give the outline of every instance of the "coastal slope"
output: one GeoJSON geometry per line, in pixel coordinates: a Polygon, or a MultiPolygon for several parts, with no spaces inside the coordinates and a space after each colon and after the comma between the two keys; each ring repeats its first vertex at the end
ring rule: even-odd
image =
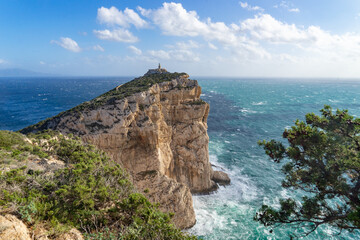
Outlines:
{"type": "Polygon", "coordinates": [[[208,148],[209,138],[207,134],[207,119],[209,111],[209,104],[200,99],[201,89],[196,80],[190,80],[188,75],[184,73],[164,73],[146,74],[114,89],[92,100],[44,121],[21,130],[22,133],[36,132],[47,129],[57,130],[64,134],[73,134],[79,136],[84,141],[95,145],[109,154],[112,159],[122,165],[131,175],[134,185],[148,196],[151,201],[160,203],[160,209],[169,212],[175,212],[173,221],[178,228],[189,228],[196,223],[191,193],[206,193],[217,189],[217,184],[212,180],[213,172],[209,161],[208,148]]]}

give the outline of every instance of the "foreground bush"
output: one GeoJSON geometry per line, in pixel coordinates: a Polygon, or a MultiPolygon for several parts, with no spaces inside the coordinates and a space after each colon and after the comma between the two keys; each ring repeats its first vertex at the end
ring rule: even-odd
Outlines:
{"type": "Polygon", "coordinates": [[[29,136],[33,144],[28,141],[21,134],[4,131],[0,131],[0,156],[5,156],[9,160],[1,162],[0,181],[0,211],[10,211],[16,214],[31,227],[39,224],[46,225],[53,235],[74,227],[82,231],[87,239],[197,239],[181,232],[170,223],[170,216],[158,210],[158,206],[151,203],[141,194],[136,192],[125,171],[116,163],[110,160],[104,152],[97,150],[93,145],[85,145],[78,139],[71,136],[67,137],[51,132],[47,132],[29,136]],[[31,161],[35,161],[50,156],[54,156],[65,163],[63,167],[53,170],[35,170],[31,168],[31,161]],[[27,156],[26,160],[15,157],[19,155],[27,156]],[[20,151],[16,156],[12,157],[16,151],[20,151]],[[6,169],[7,164],[10,169],[6,169]]]}
{"type": "Polygon", "coordinates": [[[280,199],[279,208],[263,205],[254,218],[266,226],[277,227],[285,224],[302,228],[303,232],[302,236],[306,236],[313,232],[320,226],[329,225],[337,229],[339,235],[344,231],[358,231],[360,227],[360,118],[356,118],[350,115],[347,110],[338,110],[334,112],[331,107],[326,105],[319,116],[312,113],[306,114],[306,122],[297,120],[294,126],[284,131],[283,136],[288,142],[287,147],[275,140],[259,142],[269,157],[277,163],[285,161],[282,170],[285,175],[282,185],[286,189],[297,190],[304,196],[300,200],[293,198],[280,199]]]}

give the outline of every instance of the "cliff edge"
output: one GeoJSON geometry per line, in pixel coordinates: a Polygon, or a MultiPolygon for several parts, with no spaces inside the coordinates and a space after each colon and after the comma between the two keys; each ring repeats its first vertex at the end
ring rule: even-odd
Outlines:
{"type": "Polygon", "coordinates": [[[200,99],[201,89],[196,80],[190,80],[188,75],[184,73],[164,73],[147,74],[117,87],[110,91],[92,100],[44,121],[21,130],[22,133],[36,132],[47,129],[57,130],[64,134],[71,133],[80,137],[83,141],[93,144],[108,153],[110,157],[128,170],[137,189],[144,192],[151,201],[160,203],[160,209],[169,212],[175,212],[173,221],[178,228],[189,228],[196,223],[191,193],[206,193],[217,189],[217,185],[213,180],[213,171],[209,161],[208,148],[209,138],[207,134],[207,119],[209,111],[209,104],[200,99]]]}

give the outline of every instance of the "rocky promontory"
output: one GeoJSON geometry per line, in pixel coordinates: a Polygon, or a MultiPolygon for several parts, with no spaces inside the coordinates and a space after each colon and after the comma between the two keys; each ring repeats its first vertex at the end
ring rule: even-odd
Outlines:
{"type": "MultiPolygon", "coordinates": [[[[133,182],[138,190],[144,192],[151,201],[160,203],[160,209],[169,212],[174,212],[173,222],[180,228],[189,228],[196,223],[191,193],[207,193],[217,189],[217,185],[213,179],[220,179],[214,175],[209,159],[208,150],[209,138],[207,134],[207,119],[209,112],[209,104],[200,99],[201,89],[196,80],[191,80],[186,73],[169,73],[164,71],[144,75],[120,86],[92,100],[44,121],[21,130],[22,133],[38,132],[47,129],[57,130],[64,134],[72,134],[80,137],[83,141],[93,144],[105,152],[115,161],[121,164],[130,174],[133,182]]],[[[219,174],[224,178],[224,174],[219,174]]]]}

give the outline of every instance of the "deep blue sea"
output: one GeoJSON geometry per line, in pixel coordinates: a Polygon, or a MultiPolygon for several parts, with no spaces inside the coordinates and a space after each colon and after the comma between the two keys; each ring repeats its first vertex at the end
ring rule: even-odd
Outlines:
{"type": "MultiPolygon", "coordinates": [[[[360,116],[360,80],[308,79],[253,79],[207,78],[203,77],[198,79],[203,91],[202,98],[210,104],[210,114],[208,120],[208,133],[210,137],[210,161],[220,169],[224,170],[230,175],[232,182],[230,186],[222,187],[215,193],[210,195],[194,196],[194,204],[197,217],[197,224],[188,231],[206,239],[289,239],[289,233],[302,231],[288,227],[277,228],[272,233],[268,229],[253,221],[254,214],[263,204],[276,205],[279,198],[294,194],[281,187],[282,174],[280,170],[281,166],[270,161],[265,155],[262,149],[257,146],[257,141],[264,139],[275,139],[280,140],[284,129],[292,125],[296,119],[303,119],[305,114],[309,112],[319,113],[324,104],[328,104],[335,108],[348,109],[351,115],[360,116]]],[[[120,84],[132,79],[132,77],[104,77],[90,78],[69,77],[67,78],[0,78],[0,129],[17,130],[75,106],[80,103],[91,99],[111,89],[120,84]]],[[[360,232],[350,233],[344,232],[339,236],[335,236],[336,230],[328,226],[324,226],[304,239],[360,239],[360,232]]]]}

